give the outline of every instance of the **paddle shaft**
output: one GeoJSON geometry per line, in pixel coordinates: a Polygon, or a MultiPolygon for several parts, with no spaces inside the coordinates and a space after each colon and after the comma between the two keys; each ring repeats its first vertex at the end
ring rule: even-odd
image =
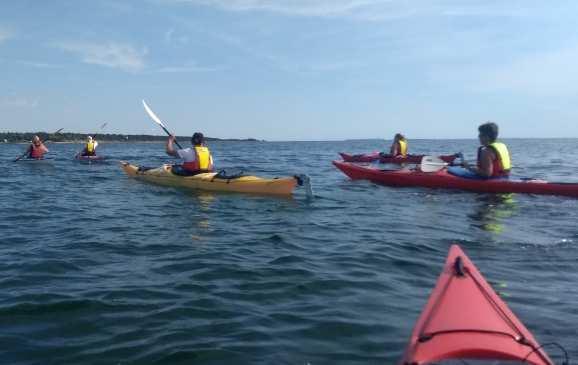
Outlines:
{"type": "MultiPolygon", "coordinates": [[[[160,127],[166,132],[164,133],[168,133],[166,134],[170,136],[173,135],[163,126],[160,127]]],[[[183,148],[178,142],[175,137],[175,140],[174,141],[177,146],[181,149],[183,149],[183,148]]]]}
{"type": "MultiPolygon", "coordinates": [[[[99,130],[99,132],[103,130],[102,129],[107,125],[107,122],[103,123],[105,124],[102,124],[99,130]]],[[[93,138],[97,137],[95,136],[98,135],[98,133],[94,133],[92,136],[93,138]]]]}

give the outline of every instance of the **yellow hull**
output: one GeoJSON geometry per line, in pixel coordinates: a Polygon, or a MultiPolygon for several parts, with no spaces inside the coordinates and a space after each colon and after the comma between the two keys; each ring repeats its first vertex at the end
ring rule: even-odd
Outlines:
{"type": "Polygon", "coordinates": [[[121,162],[122,168],[127,175],[145,181],[166,186],[179,187],[209,191],[219,191],[262,194],[285,195],[291,195],[297,184],[296,178],[292,177],[269,179],[262,178],[254,176],[245,176],[229,180],[215,177],[216,173],[203,173],[192,176],[182,176],[176,175],[171,172],[171,165],[165,164],[160,167],[143,171],[138,171],[138,166],[130,164],[126,162],[121,162]]]}

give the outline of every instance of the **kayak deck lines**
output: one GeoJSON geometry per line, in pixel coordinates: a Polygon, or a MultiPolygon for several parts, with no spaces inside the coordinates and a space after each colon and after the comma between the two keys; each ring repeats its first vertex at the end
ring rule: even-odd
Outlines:
{"type": "MultiPolygon", "coordinates": [[[[461,256],[457,256],[452,267],[454,273],[447,282],[442,293],[444,293],[451,284],[451,281],[461,278],[468,277],[474,282],[480,291],[485,297],[489,303],[493,306],[496,311],[517,335],[503,331],[482,329],[470,328],[459,328],[442,330],[420,334],[418,341],[423,343],[430,340],[434,337],[440,335],[460,333],[477,333],[506,336],[523,345],[528,346],[533,350],[537,349],[524,336],[523,332],[511,321],[507,315],[493,299],[484,288],[472,274],[469,268],[463,264],[463,260],[461,256]]],[[[431,312],[436,312],[439,308],[440,301],[438,300],[431,312]]],[[[427,323],[423,325],[427,328],[427,323]]]]}
{"type": "Polygon", "coordinates": [[[417,321],[402,359],[399,365],[421,365],[449,359],[506,360],[523,361],[535,365],[554,365],[552,361],[529,331],[495,292],[458,245],[452,245],[447,260],[434,288],[420,316],[417,321]]]}

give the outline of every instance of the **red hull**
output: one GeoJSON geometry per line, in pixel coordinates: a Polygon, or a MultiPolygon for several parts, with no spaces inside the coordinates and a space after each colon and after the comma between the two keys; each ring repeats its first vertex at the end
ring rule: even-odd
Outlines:
{"type": "Polygon", "coordinates": [[[409,170],[382,170],[372,167],[359,165],[345,162],[333,161],[335,166],[352,179],[362,179],[389,186],[410,187],[419,187],[453,189],[487,193],[518,193],[560,195],[578,197],[578,183],[558,183],[539,180],[495,179],[487,180],[481,180],[462,178],[450,174],[444,169],[437,172],[428,173],[409,170]]]}
{"type": "Polygon", "coordinates": [[[76,155],[75,158],[76,160],[83,161],[102,161],[106,159],[106,157],[104,156],[98,155],[100,156],[88,156],[76,155]]]}
{"type": "MultiPolygon", "coordinates": [[[[372,152],[374,153],[364,154],[352,155],[345,153],[339,153],[342,158],[344,162],[371,162],[378,161],[381,163],[400,163],[398,164],[407,163],[418,164],[425,155],[408,155],[405,157],[394,157],[390,155],[380,154],[380,152],[372,152]]],[[[458,157],[455,155],[444,155],[440,156],[437,156],[445,162],[451,163],[458,157]]]]}
{"type": "Polygon", "coordinates": [[[508,307],[498,296],[458,245],[452,245],[443,270],[430,297],[415,326],[404,355],[399,365],[420,365],[451,359],[516,360],[520,361],[526,358],[526,362],[535,365],[553,365],[553,363],[529,331],[508,307]]]}

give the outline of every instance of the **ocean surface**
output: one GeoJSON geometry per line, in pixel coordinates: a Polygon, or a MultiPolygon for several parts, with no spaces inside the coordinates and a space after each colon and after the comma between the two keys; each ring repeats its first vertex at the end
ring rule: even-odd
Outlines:
{"type": "MultiPolygon", "coordinates": [[[[311,176],[315,198],[309,201],[301,188],[292,199],[236,194],[205,193],[151,185],[127,178],[119,168],[118,159],[153,166],[169,161],[162,144],[101,144],[99,152],[109,157],[108,163],[84,164],[71,160],[80,145],[49,144],[54,163],[39,165],[11,162],[26,146],[0,143],[0,328],[0,364],[394,364],[401,355],[416,320],[440,272],[450,245],[457,242],[501,293],[508,304],[541,343],[558,342],[576,363],[578,356],[578,199],[550,196],[514,195],[506,196],[414,188],[390,188],[363,181],[351,181],[330,164],[339,151],[358,153],[385,149],[384,143],[375,140],[332,142],[215,142],[210,145],[218,168],[270,177],[307,173],[311,176]]],[[[515,166],[513,175],[578,182],[578,139],[530,140],[507,140],[515,166]]],[[[410,140],[410,152],[432,154],[462,152],[473,160],[477,140],[410,140]]],[[[553,347],[545,349],[560,364],[560,351],[553,347]]]]}

